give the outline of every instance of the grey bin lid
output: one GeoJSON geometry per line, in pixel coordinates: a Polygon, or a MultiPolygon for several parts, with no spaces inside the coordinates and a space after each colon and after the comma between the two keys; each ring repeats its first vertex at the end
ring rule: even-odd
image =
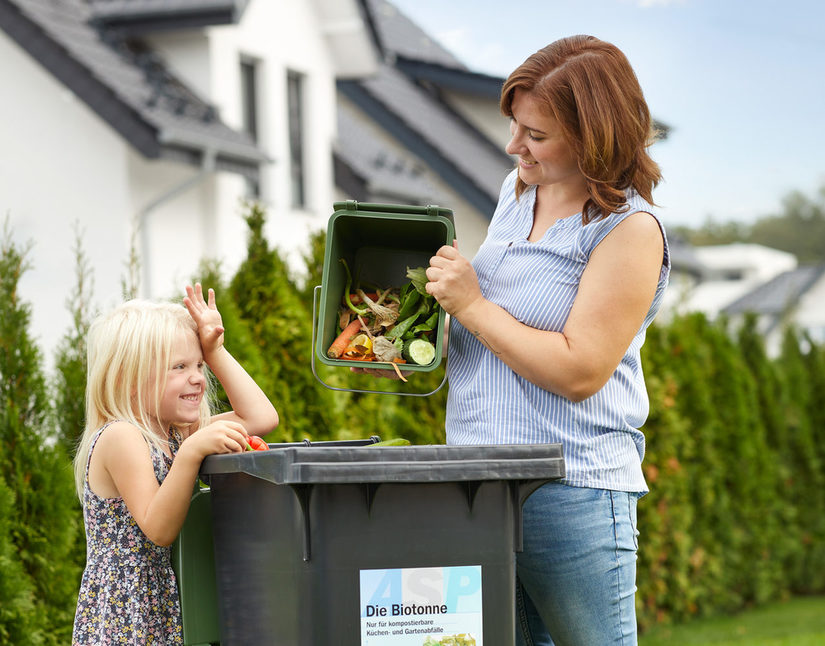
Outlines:
{"type": "Polygon", "coordinates": [[[388,447],[334,447],[292,446],[259,451],[208,456],[201,465],[200,476],[210,476],[243,473],[276,484],[374,483],[393,482],[425,483],[430,482],[462,481],[559,479],[565,476],[562,446],[558,444],[520,444],[516,445],[456,446],[437,445],[388,447]]]}

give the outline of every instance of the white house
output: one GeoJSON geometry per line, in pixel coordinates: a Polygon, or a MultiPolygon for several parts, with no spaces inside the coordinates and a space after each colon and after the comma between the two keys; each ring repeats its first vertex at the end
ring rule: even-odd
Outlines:
{"type": "Polygon", "coordinates": [[[728,317],[735,326],[746,315],[756,315],[757,329],[764,337],[767,352],[772,356],[779,354],[783,337],[787,326],[791,325],[808,336],[816,344],[825,344],[825,264],[801,266],[781,273],[738,298],[722,309],[722,313],[728,317]]]}
{"type": "Polygon", "coordinates": [[[5,153],[0,160],[0,214],[8,217],[15,241],[33,244],[29,257],[31,268],[20,283],[22,298],[33,303],[33,329],[47,354],[70,324],[64,302],[74,285],[73,237],[78,224],[93,273],[96,303],[104,308],[120,300],[124,281],[130,281],[126,263],[133,249],[141,258],[140,294],[151,297],[178,295],[203,258],[219,259],[229,273],[245,255],[246,226],[241,217],[241,198],[258,197],[268,208],[270,240],[289,254],[301,249],[309,230],[324,226],[335,198],[333,156],[337,128],[336,80],[375,74],[381,53],[363,0],[139,0],[0,0],[0,71],[5,87],[0,105],[0,135],[5,153]]]}
{"type": "Polygon", "coordinates": [[[755,316],[758,330],[764,337],[767,351],[773,357],[779,353],[783,335],[788,325],[792,325],[818,343],[825,343],[825,264],[799,266],[794,254],[757,244],[735,243],[731,244],[687,248],[680,253],[683,260],[691,255],[695,260],[689,273],[673,272],[678,276],[675,282],[671,280],[665,317],[678,313],[701,311],[710,319],[725,316],[734,328],[741,323],[745,316],[755,316]]]}

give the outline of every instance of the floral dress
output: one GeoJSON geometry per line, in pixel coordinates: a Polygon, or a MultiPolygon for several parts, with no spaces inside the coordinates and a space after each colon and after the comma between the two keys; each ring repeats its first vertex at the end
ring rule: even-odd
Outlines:
{"type": "MultiPolygon", "coordinates": [[[[183,643],[181,616],[176,580],[171,563],[171,548],[157,545],[147,538],[128,510],[122,498],[100,498],[89,488],[87,461],[83,505],[87,544],[87,561],[80,587],[72,641],[73,646],[144,645],[164,646],[183,643]]],[[[157,482],[162,483],[167,474],[173,459],[153,446],[149,446],[157,482]]],[[[174,431],[169,441],[173,456],[179,447],[180,437],[174,431]]],[[[96,443],[108,424],[98,431],[92,442],[89,459],[96,443]]]]}

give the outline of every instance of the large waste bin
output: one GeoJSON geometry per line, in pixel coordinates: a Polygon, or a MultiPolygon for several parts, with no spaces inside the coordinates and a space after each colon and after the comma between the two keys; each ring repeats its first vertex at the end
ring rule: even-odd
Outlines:
{"type": "Polygon", "coordinates": [[[211,456],[202,462],[201,478],[210,483],[216,582],[222,646],[270,645],[275,646],[387,646],[427,646],[444,643],[479,646],[511,646],[514,642],[514,556],[521,546],[521,508],[525,499],[542,484],[565,474],[560,444],[548,445],[365,447],[271,445],[271,451],[211,456]]]}

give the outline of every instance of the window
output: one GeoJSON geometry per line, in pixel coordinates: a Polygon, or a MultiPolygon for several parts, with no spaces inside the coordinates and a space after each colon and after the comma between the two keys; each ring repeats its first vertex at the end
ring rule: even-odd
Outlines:
{"type": "Polygon", "coordinates": [[[304,154],[303,135],[304,123],[304,75],[289,70],[287,77],[288,122],[289,134],[290,178],[292,197],[292,206],[301,208],[306,205],[305,195],[306,191],[305,183],[304,154]]]}
{"type": "MultiPolygon", "coordinates": [[[[242,129],[257,143],[259,135],[258,110],[258,85],[257,81],[258,69],[257,63],[249,59],[242,59],[240,65],[241,118],[242,122],[242,129]]],[[[261,193],[259,181],[247,177],[247,197],[259,198],[261,193]]]]}

